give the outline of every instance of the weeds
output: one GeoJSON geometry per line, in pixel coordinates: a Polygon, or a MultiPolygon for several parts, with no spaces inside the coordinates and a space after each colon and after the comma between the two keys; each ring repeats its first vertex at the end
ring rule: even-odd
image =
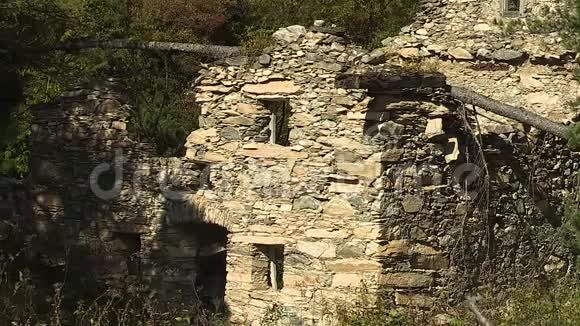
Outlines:
{"type": "Polygon", "coordinates": [[[408,71],[422,73],[435,73],[440,71],[440,61],[436,58],[416,58],[418,59],[401,60],[400,65],[403,70],[408,71]]]}

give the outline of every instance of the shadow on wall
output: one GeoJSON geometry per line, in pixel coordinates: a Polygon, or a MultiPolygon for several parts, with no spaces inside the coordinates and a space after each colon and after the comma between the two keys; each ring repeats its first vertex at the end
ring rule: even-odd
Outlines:
{"type": "MultiPolygon", "coordinates": [[[[462,122],[461,113],[453,108],[434,115],[430,108],[435,107],[429,103],[423,104],[415,99],[378,96],[370,103],[363,132],[369,143],[383,147],[383,177],[389,196],[384,196],[382,207],[383,239],[387,241],[402,240],[430,246],[450,257],[444,261],[433,255],[428,263],[417,261],[412,252],[405,252],[395,258],[385,257],[382,262],[385,268],[401,268],[413,273],[428,270],[434,274],[436,284],[447,284],[452,297],[460,299],[463,294],[482,284],[491,284],[498,287],[517,284],[523,280],[537,277],[563,275],[570,263],[570,253],[558,236],[563,206],[562,189],[572,189],[566,180],[566,170],[573,166],[573,159],[563,162],[558,161],[571,155],[564,144],[548,137],[534,141],[524,135],[475,137],[462,122]],[[429,130],[431,134],[427,134],[428,124],[438,119],[441,130],[429,130]],[[453,139],[456,151],[447,146],[453,139]]],[[[472,122],[475,130],[477,125],[470,115],[467,120],[472,122]]]]}
{"type": "Polygon", "coordinates": [[[182,200],[173,199],[166,202],[165,217],[162,227],[156,233],[154,243],[158,244],[153,260],[164,270],[164,276],[155,282],[167,298],[176,298],[181,302],[201,302],[206,309],[223,317],[229,317],[229,311],[224,301],[226,281],[226,277],[228,230],[224,227],[207,221],[204,208],[197,204],[191,195],[186,193],[182,200]]]}
{"type": "MultiPolygon", "coordinates": [[[[128,138],[126,127],[131,110],[118,94],[106,87],[73,90],[55,102],[33,108],[33,133],[31,139],[31,161],[30,188],[35,215],[28,220],[30,240],[26,245],[27,264],[33,264],[33,277],[50,293],[55,285],[61,287],[60,292],[66,296],[63,306],[73,312],[80,301],[89,302],[105,291],[141,293],[145,301],[157,300],[169,309],[186,311],[202,302],[208,310],[228,314],[223,299],[225,286],[227,229],[205,222],[205,210],[197,206],[194,201],[184,199],[164,200],[158,178],[179,159],[156,159],[153,147],[148,144],[138,143],[128,138]],[[105,192],[120,185],[114,196],[97,196],[94,191],[94,183],[105,192]],[[105,169],[95,177],[93,171],[104,164],[105,169]],[[122,169],[115,168],[121,152],[122,169]],[[139,174],[139,183],[133,180],[139,174]]],[[[194,194],[199,188],[200,182],[192,182],[184,193],[194,194]]]]}

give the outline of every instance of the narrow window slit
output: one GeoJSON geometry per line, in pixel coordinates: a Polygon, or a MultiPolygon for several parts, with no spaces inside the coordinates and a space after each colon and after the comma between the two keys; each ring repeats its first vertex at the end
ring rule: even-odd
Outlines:
{"type": "Polygon", "coordinates": [[[270,135],[269,139],[270,143],[284,146],[288,146],[289,132],[289,120],[291,112],[289,102],[287,99],[277,99],[273,100],[264,100],[262,101],[264,105],[271,113],[270,117],[270,121],[269,125],[270,135]]]}
{"type": "Polygon", "coordinates": [[[284,245],[254,245],[257,250],[254,257],[255,261],[254,266],[257,267],[254,277],[254,284],[257,288],[264,289],[281,290],[283,287],[283,265],[284,245]]]}

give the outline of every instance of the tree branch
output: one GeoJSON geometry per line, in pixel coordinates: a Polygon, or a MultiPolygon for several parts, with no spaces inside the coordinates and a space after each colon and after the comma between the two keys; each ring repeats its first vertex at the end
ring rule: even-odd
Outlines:
{"type": "Polygon", "coordinates": [[[480,325],[485,326],[494,326],[494,324],[485,317],[481,312],[477,306],[474,298],[472,297],[468,297],[466,301],[467,308],[473,313],[476,319],[480,325]]]}
{"type": "Polygon", "coordinates": [[[161,42],[135,41],[118,39],[120,40],[101,41],[95,40],[78,40],[66,42],[57,45],[54,49],[66,51],[95,48],[106,49],[126,49],[179,52],[195,53],[218,59],[241,55],[241,47],[229,46],[183,43],[161,42]]]}
{"type": "Polygon", "coordinates": [[[569,141],[571,137],[571,128],[524,109],[503,103],[478,93],[462,87],[448,85],[444,74],[436,73],[429,73],[406,71],[395,69],[360,74],[354,73],[341,73],[336,76],[335,87],[347,89],[366,89],[373,94],[401,94],[411,90],[424,90],[430,93],[440,91],[453,99],[464,103],[471,104],[504,117],[509,118],[534,127],[569,141]]]}
{"type": "Polygon", "coordinates": [[[509,105],[503,103],[462,87],[452,86],[451,89],[451,97],[465,103],[474,105],[486,110],[497,114],[532,126],[567,140],[569,137],[568,127],[564,125],[543,117],[533,112],[527,111],[522,108],[509,105]]]}

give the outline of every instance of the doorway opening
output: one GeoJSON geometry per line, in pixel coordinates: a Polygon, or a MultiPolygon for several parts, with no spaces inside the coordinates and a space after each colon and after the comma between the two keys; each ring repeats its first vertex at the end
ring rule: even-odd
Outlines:
{"type": "Polygon", "coordinates": [[[227,229],[218,225],[204,223],[191,225],[194,230],[194,235],[198,240],[197,269],[194,279],[195,288],[198,296],[203,305],[209,310],[220,313],[225,312],[224,296],[225,296],[227,256],[227,229]]]}

